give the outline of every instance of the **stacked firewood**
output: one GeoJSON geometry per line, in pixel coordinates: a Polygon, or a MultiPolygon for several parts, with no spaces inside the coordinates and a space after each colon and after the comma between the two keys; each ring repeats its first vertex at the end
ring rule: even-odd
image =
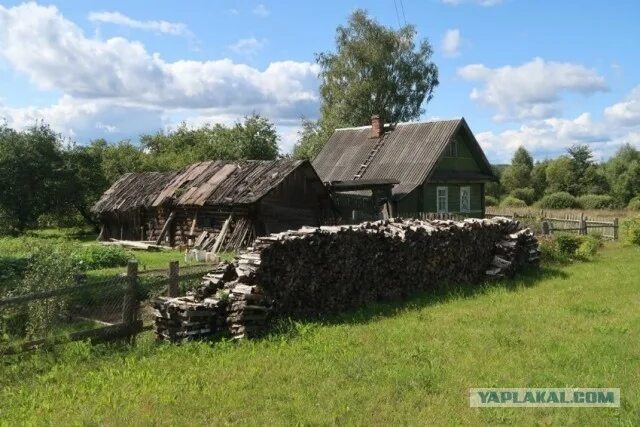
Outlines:
{"type": "Polygon", "coordinates": [[[155,310],[155,330],[157,338],[177,343],[214,335],[218,331],[225,325],[226,304],[220,299],[209,298],[199,302],[192,297],[186,297],[170,298],[160,297],[155,299],[152,303],[155,310]]]}
{"type": "Polygon", "coordinates": [[[523,229],[505,236],[506,238],[496,243],[493,257],[490,268],[486,272],[487,276],[494,278],[510,277],[527,266],[535,266],[539,265],[540,253],[537,240],[533,234],[529,229],[523,229]]]}
{"type": "MultiPolygon", "coordinates": [[[[469,219],[459,222],[439,220],[428,221],[396,219],[368,222],[353,226],[338,226],[308,227],[257,238],[253,245],[232,263],[219,265],[216,270],[203,278],[203,284],[188,296],[196,304],[221,310],[222,302],[207,306],[206,301],[221,292],[228,292],[225,308],[226,331],[233,337],[250,337],[262,334],[268,325],[270,315],[301,317],[330,314],[376,302],[398,299],[416,292],[455,283],[479,283],[489,277],[500,277],[513,274],[527,265],[536,265],[538,258],[537,240],[529,230],[522,230],[519,223],[505,218],[469,219]]],[[[216,321],[221,315],[216,311],[216,321]]]]}
{"type": "Polygon", "coordinates": [[[232,288],[229,300],[227,323],[229,331],[233,338],[237,339],[261,336],[267,331],[269,316],[271,310],[267,299],[262,291],[258,286],[252,285],[246,285],[239,283],[232,288]]]}

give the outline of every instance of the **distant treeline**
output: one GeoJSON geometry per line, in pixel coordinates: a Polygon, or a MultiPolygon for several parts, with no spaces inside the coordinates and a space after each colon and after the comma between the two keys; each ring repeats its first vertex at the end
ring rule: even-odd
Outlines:
{"type": "Polygon", "coordinates": [[[629,144],[624,144],[607,162],[599,163],[594,161],[591,149],[586,145],[575,145],[568,149],[567,153],[554,159],[535,162],[530,154],[523,146],[515,152],[510,165],[494,166],[494,172],[499,178],[499,183],[488,184],[486,192],[486,202],[488,206],[516,207],[535,206],[542,208],[557,209],[577,208],[588,209],[627,208],[640,211],[640,151],[629,144]]]}

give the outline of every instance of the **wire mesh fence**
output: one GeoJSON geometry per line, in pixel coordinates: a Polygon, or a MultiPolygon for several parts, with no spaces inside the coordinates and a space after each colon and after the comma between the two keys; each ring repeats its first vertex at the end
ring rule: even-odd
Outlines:
{"type": "Polygon", "coordinates": [[[200,264],[181,268],[177,262],[169,264],[168,268],[138,272],[136,262],[131,261],[127,272],[106,279],[96,279],[81,275],[64,282],[72,285],[50,289],[45,285],[34,293],[32,288],[26,291],[17,290],[0,298],[0,354],[12,354],[69,341],[89,339],[93,342],[134,335],[148,327],[153,319],[150,301],[157,296],[179,296],[200,283],[202,276],[213,269],[213,264],[200,264]]]}

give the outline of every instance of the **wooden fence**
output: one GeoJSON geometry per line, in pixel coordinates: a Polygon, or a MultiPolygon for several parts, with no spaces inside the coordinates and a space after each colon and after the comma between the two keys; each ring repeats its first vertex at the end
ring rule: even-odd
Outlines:
{"type": "Polygon", "coordinates": [[[591,215],[587,215],[582,211],[572,212],[549,210],[510,210],[491,208],[487,208],[486,217],[489,218],[500,216],[519,220],[535,228],[539,227],[542,234],[553,234],[559,232],[570,232],[584,235],[597,233],[607,239],[618,240],[619,221],[617,217],[612,218],[608,217],[599,217],[591,215]]]}
{"type": "Polygon", "coordinates": [[[0,355],[14,354],[67,342],[88,339],[95,342],[131,337],[144,330],[149,329],[147,304],[144,304],[145,298],[161,295],[178,296],[181,292],[180,286],[193,280],[198,281],[204,274],[212,269],[213,264],[203,264],[185,267],[181,270],[177,261],[170,262],[168,270],[157,270],[138,272],[138,261],[129,261],[127,269],[127,273],[98,282],[84,283],[69,287],[7,297],[0,300],[0,319],[4,325],[0,325],[0,332],[8,332],[2,330],[2,326],[15,329],[8,343],[0,343],[0,355]],[[32,332],[26,335],[27,325],[31,321],[30,316],[42,315],[42,309],[53,314],[54,320],[51,326],[35,340],[32,332]]]}

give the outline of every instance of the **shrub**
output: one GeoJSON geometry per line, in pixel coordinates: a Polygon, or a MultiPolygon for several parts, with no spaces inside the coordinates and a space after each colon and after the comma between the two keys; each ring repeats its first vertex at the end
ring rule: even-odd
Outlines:
{"type": "Polygon", "coordinates": [[[580,244],[575,252],[575,256],[579,259],[584,260],[588,260],[592,258],[603,245],[603,243],[601,235],[587,235],[585,236],[580,236],[581,243],[580,244]]]}
{"type": "Polygon", "coordinates": [[[498,199],[492,196],[485,196],[485,206],[498,206],[499,202],[498,199]]]}
{"type": "Polygon", "coordinates": [[[129,259],[133,257],[129,252],[118,246],[86,245],[80,247],[73,252],[73,259],[81,269],[87,270],[126,266],[129,259]]]}
{"type": "Polygon", "coordinates": [[[627,209],[635,211],[640,211],[640,196],[635,196],[637,197],[632,198],[629,203],[627,207],[627,209]]]}
{"type": "Polygon", "coordinates": [[[622,232],[623,237],[626,242],[636,245],[640,245],[640,217],[630,219],[626,220],[621,224],[622,232]]]}
{"type": "Polygon", "coordinates": [[[557,234],[556,239],[560,252],[568,256],[574,255],[576,251],[579,247],[581,243],[581,239],[579,235],[569,234],[557,234]]]}
{"type": "Polygon", "coordinates": [[[587,194],[587,195],[580,196],[577,200],[580,205],[583,209],[610,209],[615,207],[615,201],[612,196],[606,195],[587,194]]]}
{"type": "Polygon", "coordinates": [[[567,262],[569,258],[562,254],[558,246],[556,239],[550,236],[539,236],[539,248],[541,256],[541,260],[544,262],[567,262]]]}
{"type": "Polygon", "coordinates": [[[502,201],[501,200],[500,207],[514,207],[518,208],[523,207],[527,207],[527,203],[522,200],[511,196],[507,196],[502,201]]]}
{"type": "Polygon", "coordinates": [[[539,207],[547,209],[564,209],[579,208],[580,206],[576,198],[570,194],[566,192],[557,192],[544,196],[538,203],[539,207]]]}
{"type": "Polygon", "coordinates": [[[535,200],[536,196],[535,195],[535,190],[532,188],[520,188],[512,191],[509,195],[517,199],[523,200],[528,205],[532,204],[535,200]]]}

